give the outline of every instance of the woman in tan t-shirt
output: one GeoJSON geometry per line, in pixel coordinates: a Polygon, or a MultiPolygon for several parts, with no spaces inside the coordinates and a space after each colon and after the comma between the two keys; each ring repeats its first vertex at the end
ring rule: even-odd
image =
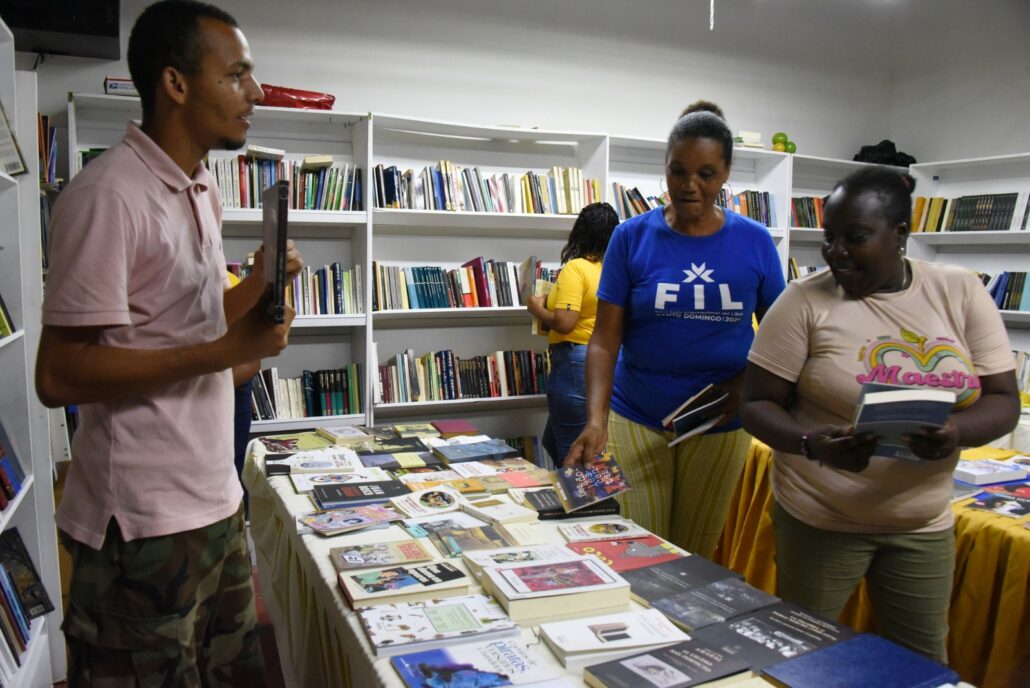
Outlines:
{"type": "Polygon", "coordinates": [[[954,540],[950,493],[959,446],[979,446],[1010,431],[1018,421],[1019,403],[1011,349],[997,307],[971,271],[905,258],[914,180],[884,168],[866,168],[837,184],[825,207],[823,255],[830,269],[791,283],[767,313],[750,352],[742,396],[743,427],[773,448],[774,513],[778,595],[835,619],[862,578],[866,578],[879,632],[886,637],[934,659],[946,660],[947,617],[954,564],[954,540]],[[850,428],[862,385],[869,382],[954,391],[957,400],[944,427],[922,429],[905,438],[916,461],[877,455],[877,436],[850,428]]]}

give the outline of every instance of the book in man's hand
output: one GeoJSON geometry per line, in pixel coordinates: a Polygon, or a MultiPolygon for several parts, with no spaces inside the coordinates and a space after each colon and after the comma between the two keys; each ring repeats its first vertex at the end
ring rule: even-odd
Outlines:
{"type": "Polygon", "coordinates": [[[267,311],[270,318],[277,323],[285,322],[286,301],[285,297],[286,279],[287,227],[289,200],[289,183],[285,180],[280,180],[267,187],[262,193],[264,253],[263,259],[264,279],[270,293],[267,311]]]}
{"type": "Polygon", "coordinates": [[[873,455],[878,457],[893,458],[917,462],[924,461],[911,451],[902,439],[903,435],[918,433],[925,427],[942,427],[948,419],[956,399],[952,391],[892,386],[866,382],[862,387],[860,401],[856,409],[853,424],[855,433],[874,432],[880,439],[873,455]]]}
{"type": "Polygon", "coordinates": [[[690,437],[706,432],[717,424],[724,413],[726,404],[729,398],[729,393],[717,388],[713,384],[709,384],[700,391],[686,400],[663,420],[663,427],[674,434],[674,438],[667,443],[671,447],[690,437]]]}

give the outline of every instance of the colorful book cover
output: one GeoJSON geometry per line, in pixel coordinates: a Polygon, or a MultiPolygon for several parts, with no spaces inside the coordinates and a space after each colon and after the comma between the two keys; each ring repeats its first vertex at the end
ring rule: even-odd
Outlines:
{"type": "Polygon", "coordinates": [[[486,522],[462,511],[452,511],[452,512],[405,519],[401,524],[411,537],[418,538],[424,538],[439,530],[476,527],[486,525],[486,522]]]}
{"type": "Polygon", "coordinates": [[[409,487],[413,491],[417,491],[442,487],[453,489],[463,494],[481,494],[486,492],[486,488],[480,480],[472,478],[458,478],[456,479],[443,479],[431,481],[424,481],[412,483],[408,483],[409,487]]]}
{"type": "Polygon", "coordinates": [[[401,515],[395,511],[378,505],[369,505],[350,508],[317,512],[300,517],[302,523],[321,535],[333,535],[358,530],[372,525],[401,519],[401,515]]]}
{"type": "Polygon", "coordinates": [[[0,562],[9,574],[12,584],[25,615],[31,620],[55,610],[36,568],[16,528],[9,528],[0,535],[0,562]]]}
{"type": "Polygon", "coordinates": [[[406,472],[414,469],[398,469],[393,472],[396,478],[410,487],[418,483],[435,482],[460,479],[462,477],[454,471],[448,470],[420,470],[417,472],[406,472]]]}
{"type": "Polygon", "coordinates": [[[397,435],[402,438],[425,437],[439,437],[440,433],[430,422],[421,423],[394,424],[393,428],[397,435]]]}
{"type": "Polygon", "coordinates": [[[971,509],[984,511],[1013,518],[1021,518],[1030,514],[1030,497],[1025,497],[998,491],[985,491],[975,494],[973,499],[966,506],[971,509]]]}
{"type": "Polygon", "coordinates": [[[566,544],[567,548],[581,555],[593,555],[617,572],[623,572],[676,560],[686,556],[675,547],[654,535],[648,535],[644,537],[618,540],[599,540],[566,544]]]}
{"type": "Polygon", "coordinates": [[[519,565],[507,566],[486,570],[491,579],[503,581],[511,593],[506,595],[511,599],[567,593],[619,583],[621,579],[593,558],[577,558],[563,561],[548,562],[523,566],[519,565]]]}
{"type": "MultiPolygon", "coordinates": [[[[314,432],[302,432],[287,434],[260,436],[257,441],[263,446],[268,454],[290,455],[299,452],[334,447],[333,443],[314,432]]],[[[266,454],[266,459],[273,458],[284,458],[280,456],[270,457],[266,454]]]]}
{"type": "Polygon", "coordinates": [[[363,468],[357,471],[346,473],[324,473],[290,474],[295,490],[299,493],[311,492],[315,485],[346,484],[387,481],[391,480],[391,476],[384,470],[377,468],[363,468]]]}
{"type": "Polygon", "coordinates": [[[352,603],[361,603],[373,599],[388,598],[392,596],[401,596],[433,590],[444,590],[467,587],[468,579],[462,571],[447,563],[437,563],[420,566],[394,567],[360,573],[339,572],[338,576],[345,593],[352,603]]]}
{"type": "Polygon", "coordinates": [[[562,546],[544,545],[522,546],[507,547],[491,550],[471,551],[463,553],[463,558],[471,570],[480,571],[484,568],[513,564],[523,564],[567,560],[571,553],[562,546]]]}
{"type": "Polygon", "coordinates": [[[403,604],[384,604],[362,610],[359,615],[363,627],[378,656],[390,656],[418,649],[425,650],[474,639],[482,641],[491,638],[517,636],[521,631],[496,602],[482,595],[468,595],[459,597],[403,604]]]}
{"type": "Polygon", "coordinates": [[[558,525],[558,530],[569,543],[586,541],[643,538],[651,533],[631,521],[620,519],[602,521],[562,524],[558,525]]]}
{"type": "Polygon", "coordinates": [[[516,639],[500,639],[481,643],[467,644],[391,657],[391,662],[407,688],[491,688],[497,686],[524,685],[559,678],[564,672],[547,650],[538,646],[531,647],[516,639]]]}
{"type": "Polygon", "coordinates": [[[410,539],[400,541],[368,544],[350,545],[330,548],[329,556],[337,571],[344,571],[352,569],[378,567],[417,563],[434,559],[435,554],[418,540],[410,539]]]}
{"type": "Polygon", "coordinates": [[[392,505],[409,517],[418,517],[458,510],[462,502],[461,493],[449,487],[437,487],[394,497],[390,500],[392,505]]]}
{"type": "Polygon", "coordinates": [[[447,557],[460,557],[464,551],[487,550],[507,547],[517,544],[509,539],[503,532],[492,526],[487,525],[470,528],[446,529],[435,530],[429,537],[447,557]]]}
{"type": "Polygon", "coordinates": [[[408,494],[408,488],[397,480],[351,484],[336,484],[314,485],[312,491],[312,497],[322,509],[344,508],[368,504],[384,502],[396,496],[408,494]]]}
{"type": "Polygon", "coordinates": [[[554,486],[565,511],[572,512],[627,491],[630,487],[614,456],[605,451],[604,455],[587,465],[560,469],[554,473],[554,486]]]}
{"type": "Polygon", "coordinates": [[[470,461],[482,461],[518,457],[518,452],[501,440],[494,439],[488,441],[465,444],[450,444],[433,447],[433,452],[444,461],[449,464],[455,464],[470,461]]]}

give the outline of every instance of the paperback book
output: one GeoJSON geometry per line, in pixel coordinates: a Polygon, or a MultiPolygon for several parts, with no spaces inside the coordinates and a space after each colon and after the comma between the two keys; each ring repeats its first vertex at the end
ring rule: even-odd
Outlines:
{"type": "Polygon", "coordinates": [[[775,604],[779,599],[736,578],[727,578],[665,598],[655,600],[651,606],[663,613],[673,622],[688,631],[692,631],[714,624],[723,622],[745,613],[751,612],[775,604]]]}
{"type": "Polygon", "coordinates": [[[394,424],[393,428],[397,435],[402,438],[421,437],[440,437],[440,433],[431,422],[426,422],[422,423],[414,423],[394,424]]]}
{"type": "Polygon", "coordinates": [[[429,489],[444,487],[454,490],[463,495],[470,496],[485,496],[489,494],[481,481],[474,478],[458,478],[454,479],[442,479],[426,481],[417,481],[407,483],[410,490],[414,492],[429,489]]]}
{"type": "Polygon", "coordinates": [[[311,492],[316,485],[347,484],[388,481],[392,480],[391,476],[384,470],[376,468],[362,468],[353,472],[323,473],[291,473],[290,477],[295,489],[299,493],[311,492]]]}
{"type": "Polygon", "coordinates": [[[973,499],[965,507],[983,511],[1014,518],[1022,518],[1030,514],[1030,497],[1021,496],[997,491],[982,491],[975,495],[973,499]]]}
{"type": "Polygon", "coordinates": [[[712,647],[696,639],[692,638],[678,644],[587,667],[584,671],[584,681],[592,688],[686,688],[704,684],[740,674],[745,676],[749,665],[731,652],[712,647]]]}
{"type": "Polygon", "coordinates": [[[512,523],[533,522],[538,520],[538,515],[536,511],[513,503],[512,501],[502,496],[497,496],[489,498],[462,504],[462,510],[492,524],[499,525],[512,523]]]}
{"type": "Polygon", "coordinates": [[[471,515],[461,511],[452,511],[444,513],[420,517],[406,518],[401,524],[411,537],[418,538],[425,538],[438,530],[475,527],[487,525],[487,523],[471,515]]]}
{"type": "Polygon", "coordinates": [[[299,521],[320,535],[328,536],[351,532],[382,523],[401,519],[401,515],[395,511],[378,505],[369,505],[343,509],[337,509],[318,512],[300,517],[299,521]]]}
{"type": "Polygon", "coordinates": [[[710,384],[688,399],[663,420],[663,425],[667,431],[673,433],[673,438],[667,444],[671,447],[690,437],[706,432],[717,424],[725,412],[726,404],[729,398],[729,393],[710,384]]]}
{"type": "Polygon", "coordinates": [[[567,560],[572,555],[565,547],[553,545],[533,545],[529,546],[517,546],[491,550],[471,551],[463,553],[463,558],[469,570],[478,577],[486,567],[495,567],[510,564],[525,564],[567,560]]]}
{"type": "Polygon", "coordinates": [[[653,535],[641,537],[615,540],[597,540],[585,542],[573,542],[566,545],[568,549],[582,555],[593,555],[615,571],[620,573],[680,559],[686,555],[673,545],[653,535]]]}
{"type": "Polygon", "coordinates": [[[862,387],[860,400],[855,412],[853,423],[855,433],[873,432],[880,438],[873,456],[915,461],[923,461],[913,453],[904,442],[903,435],[914,433],[927,426],[942,427],[950,415],[955,402],[955,395],[952,391],[917,388],[907,388],[865,382],[862,387]]]}
{"type": "Polygon", "coordinates": [[[401,541],[339,546],[331,548],[329,554],[331,560],[337,571],[376,567],[380,568],[390,566],[418,563],[434,559],[437,555],[416,538],[401,541]]]}
{"type": "Polygon", "coordinates": [[[498,639],[485,642],[460,645],[392,657],[391,662],[407,688],[486,688],[497,686],[533,684],[559,678],[564,672],[547,650],[538,645],[530,646],[517,639],[498,639]]]}
{"type": "Polygon", "coordinates": [[[447,529],[437,530],[430,534],[429,538],[446,557],[460,557],[464,551],[489,550],[507,547],[517,544],[504,532],[503,528],[486,525],[469,528],[447,529]]]}
{"type": "Polygon", "coordinates": [[[541,520],[559,520],[592,516],[614,516],[620,513],[619,503],[613,498],[606,499],[571,513],[565,510],[557,493],[553,487],[527,489],[513,488],[508,491],[509,496],[516,502],[536,510],[541,520]]]}
{"type": "Polygon", "coordinates": [[[448,563],[436,563],[419,566],[400,566],[359,573],[340,572],[338,576],[341,587],[345,595],[355,609],[371,606],[384,601],[397,603],[420,601],[437,597],[460,595],[468,592],[469,578],[460,570],[448,563]]]}
{"type": "Polygon", "coordinates": [[[963,482],[978,486],[987,484],[1021,480],[1027,477],[1027,468],[1015,462],[983,459],[981,460],[960,460],[956,466],[954,473],[954,478],[963,482]]]}
{"type": "Polygon", "coordinates": [[[693,638],[717,650],[731,654],[743,660],[753,671],[758,672],[773,664],[829,646],[853,636],[854,632],[846,627],[817,615],[791,603],[781,602],[772,606],[739,616],[725,623],[707,626],[691,633],[693,638]]]}
{"type": "Polygon", "coordinates": [[[339,446],[354,446],[362,444],[370,440],[370,436],[356,426],[350,425],[339,425],[341,426],[323,427],[316,427],[315,432],[320,436],[330,441],[339,446]]]}
{"type": "Polygon", "coordinates": [[[433,453],[449,465],[457,464],[469,461],[483,461],[518,457],[518,451],[501,440],[497,439],[482,442],[451,444],[436,446],[432,448],[433,453]]]}
{"type": "Polygon", "coordinates": [[[638,610],[581,619],[545,623],[540,625],[539,634],[565,668],[576,668],[591,664],[608,661],[688,640],[688,636],[678,629],[659,612],[654,610],[638,610]]]}
{"type": "Polygon", "coordinates": [[[359,458],[362,464],[367,467],[379,467],[385,469],[396,469],[401,468],[405,469],[438,466],[442,463],[439,459],[429,452],[417,452],[378,453],[364,454],[359,453],[359,458]]]}
{"type": "Polygon", "coordinates": [[[631,586],[631,594],[634,600],[645,606],[650,606],[657,600],[669,597],[691,589],[703,586],[715,581],[730,578],[742,579],[741,575],[698,555],[692,555],[652,566],[633,569],[620,574],[631,586]]]}
{"type": "Polygon", "coordinates": [[[262,436],[256,440],[266,451],[265,460],[280,459],[299,452],[330,448],[334,446],[332,442],[313,432],[301,432],[296,433],[262,436]]]}
{"type": "Polygon", "coordinates": [[[577,613],[589,610],[600,610],[624,607],[628,603],[629,587],[623,579],[592,557],[572,557],[565,560],[532,564],[514,564],[483,568],[489,583],[488,587],[515,621],[577,613]]]}
{"type": "Polygon", "coordinates": [[[459,597],[404,604],[385,604],[361,610],[359,616],[366,635],[378,656],[387,656],[451,646],[455,644],[518,636],[521,631],[496,602],[482,595],[469,595],[459,597]]]}
{"type": "Polygon", "coordinates": [[[581,466],[562,468],[554,473],[554,487],[563,507],[566,512],[574,512],[627,491],[630,487],[614,456],[609,452],[605,452],[602,456],[595,458],[591,463],[581,466]]]}
{"type": "Polygon", "coordinates": [[[559,524],[558,529],[562,536],[570,543],[587,541],[624,539],[645,537],[650,534],[647,530],[635,524],[631,521],[622,519],[600,521],[559,524]]]}
{"type": "Polygon", "coordinates": [[[340,446],[320,449],[302,451],[277,459],[266,458],[265,463],[267,476],[286,475],[298,473],[343,473],[357,471],[364,467],[354,451],[340,446]]]}
{"type": "Polygon", "coordinates": [[[448,512],[458,510],[463,500],[459,492],[449,487],[439,487],[413,492],[393,497],[390,501],[392,505],[409,517],[419,517],[448,512]]]}
{"type": "Polygon", "coordinates": [[[454,471],[450,470],[420,470],[416,472],[406,472],[412,469],[395,469],[394,474],[399,480],[410,487],[420,483],[435,482],[459,479],[463,477],[454,471]]]}
{"type": "Polygon", "coordinates": [[[409,494],[407,489],[401,482],[394,480],[350,484],[319,484],[313,486],[311,494],[313,500],[320,509],[324,510],[353,507],[386,502],[392,498],[401,495],[409,494]]]}

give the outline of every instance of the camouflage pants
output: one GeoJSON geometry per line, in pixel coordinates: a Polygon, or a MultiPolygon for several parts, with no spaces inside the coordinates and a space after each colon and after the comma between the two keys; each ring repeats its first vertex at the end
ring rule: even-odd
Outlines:
{"type": "Polygon", "coordinates": [[[69,652],[69,687],[150,688],[265,686],[264,666],[257,634],[252,572],[241,508],[234,516],[192,531],[125,542],[113,518],[101,551],[63,537],[73,559],[72,581],[64,626],[69,652]]]}

